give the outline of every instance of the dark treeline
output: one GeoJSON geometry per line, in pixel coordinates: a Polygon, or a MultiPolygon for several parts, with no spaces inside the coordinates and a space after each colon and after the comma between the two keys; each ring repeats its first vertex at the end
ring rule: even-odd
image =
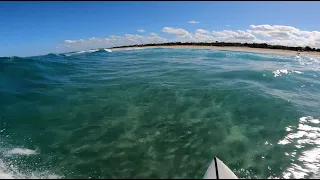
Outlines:
{"type": "Polygon", "coordinates": [[[307,51],[320,52],[320,49],[312,48],[308,46],[304,47],[294,47],[278,45],[271,45],[264,43],[239,43],[225,42],[221,42],[215,41],[217,42],[210,42],[212,43],[204,42],[184,42],[186,43],[178,42],[159,43],[145,44],[133,45],[123,46],[111,47],[114,48],[122,48],[137,47],[156,46],[166,46],[185,45],[204,46],[218,46],[222,47],[226,46],[233,47],[245,47],[258,48],[277,49],[285,50],[300,51],[307,51]]]}

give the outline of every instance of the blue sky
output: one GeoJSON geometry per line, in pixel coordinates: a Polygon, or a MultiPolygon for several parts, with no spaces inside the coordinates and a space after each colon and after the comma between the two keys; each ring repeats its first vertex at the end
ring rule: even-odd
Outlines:
{"type": "MultiPolygon", "coordinates": [[[[274,25],[297,28],[300,34],[298,44],[316,46],[318,45],[318,33],[310,33],[314,31],[318,32],[320,28],[319,20],[320,14],[320,2],[187,2],[166,2],[0,2],[0,56],[27,56],[78,50],[95,47],[94,43],[99,41],[87,39],[94,37],[99,38],[106,38],[112,35],[122,37],[126,34],[140,35],[136,37],[126,37],[112,42],[125,43],[129,39],[131,43],[140,41],[141,36],[150,36],[149,33],[156,33],[156,36],[166,40],[175,39],[186,39],[191,40],[200,39],[196,34],[198,28],[210,32],[210,37],[200,36],[209,40],[221,36],[219,40],[224,40],[234,38],[236,42],[238,36],[245,36],[252,41],[256,41],[257,37],[262,36],[268,39],[277,32],[279,36],[280,28],[273,27],[274,25]],[[263,33],[259,32],[265,28],[258,25],[270,25],[273,29],[263,33]],[[137,29],[144,29],[146,33],[139,33],[137,29]],[[192,20],[200,22],[195,24],[187,23],[192,20]],[[250,25],[260,26],[251,30],[250,25]],[[238,34],[232,34],[223,30],[229,30],[238,34]],[[168,31],[164,32],[164,27],[170,27],[168,31]],[[189,33],[178,33],[182,29],[189,33]],[[249,35],[244,33],[250,33],[256,38],[254,39],[249,35]],[[66,42],[65,40],[71,40],[76,42],[66,42]],[[80,39],[84,40],[79,45],[80,39]],[[237,30],[245,31],[243,33],[237,30]]],[[[298,38],[293,37],[295,29],[290,32],[286,30],[288,41],[274,38],[272,42],[286,42],[298,38]]],[[[111,41],[106,42],[101,40],[95,46],[111,46],[111,41]]],[[[154,40],[150,38],[141,41],[147,42],[154,40]]]]}

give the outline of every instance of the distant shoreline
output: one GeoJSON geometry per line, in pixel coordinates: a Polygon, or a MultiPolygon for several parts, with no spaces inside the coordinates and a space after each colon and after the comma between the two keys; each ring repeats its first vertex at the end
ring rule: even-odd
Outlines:
{"type": "Polygon", "coordinates": [[[308,51],[302,51],[302,52],[290,50],[279,49],[259,48],[246,47],[226,46],[207,46],[199,45],[201,46],[195,45],[156,45],[154,46],[134,46],[122,47],[118,47],[108,48],[113,51],[120,50],[125,50],[140,49],[159,48],[176,48],[195,49],[203,49],[220,50],[237,51],[250,52],[263,53],[276,54],[291,55],[295,56],[299,54],[301,56],[305,56],[320,57],[320,52],[308,51]]]}

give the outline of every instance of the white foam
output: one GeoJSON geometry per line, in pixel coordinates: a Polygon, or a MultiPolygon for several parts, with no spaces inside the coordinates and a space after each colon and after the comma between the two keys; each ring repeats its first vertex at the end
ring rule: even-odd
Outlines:
{"type": "Polygon", "coordinates": [[[279,69],[281,70],[277,70],[273,71],[274,77],[277,77],[282,75],[283,74],[287,74],[290,72],[286,69],[279,69]]]}
{"type": "Polygon", "coordinates": [[[84,51],[90,53],[100,51],[98,49],[94,49],[92,50],[91,50],[84,51]]]}
{"type": "Polygon", "coordinates": [[[76,54],[81,54],[87,52],[85,51],[78,51],[80,52],[76,52],[76,54]]]}
{"type": "Polygon", "coordinates": [[[16,161],[12,161],[6,162],[1,159],[0,160],[0,179],[58,179],[62,177],[51,173],[47,171],[31,171],[25,170],[21,171],[15,164],[16,164],[16,161]]]}
{"type": "Polygon", "coordinates": [[[318,58],[310,57],[306,56],[302,57],[299,56],[294,58],[296,60],[297,60],[300,65],[305,65],[303,66],[307,65],[311,65],[318,64],[320,63],[320,59],[318,58]]]}
{"type": "Polygon", "coordinates": [[[112,50],[108,49],[103,49],[107,52],[112,52],[112,50]]]}
{"type": "Polygon", "coordinates": [[[296,73],[299,74],[303,74],[303,72],[299,71],[291,71],[296,73]]]}
{"type": "Polygon", "coordinates": [[[303,74],[305,74],[303,72],[294,70],[282,69],[277,70],[273,71],[274,77],[282,76],[284,74],[288,74],[288,75],[292,73],[303,74]]]}
{"type": "Polygon", "coordinates": [[[96,52],[100,50],[97,49],[94,49],[90,50],[85,50],[71,53],[64,54],[67,56],[71,56],[77,54],[90,53],[96,52]]]}
{"type": "MultiPolygon", "coordinates": [[[[28,168],[28,166],[34,166],[34,164],[29,164],[26,166],[23,165],[24,168],[20,169],[20,164],[23,162],[16,158],[12,159],[11,158],[10,156],[29,156],[38,154],[40,153],[36,150],[29,149],[25,148],[5,148],[2,146],[6,143],[1,142],[4,144],[1,144],[0,149],[0,179],[56,179],[61,178],[63,177],[52,173],[47,170],[47,167],[35,166],[36,170],[32,167],[32,170],[28,168]]],[[[8,146],[11,147],[11,146],[7,144],[4,146],[8,146]]]]}
{"type": "Polygon", "coordinates": [[[134,50],[148,49],[148,47],[130,47],[126,48],[115,49],[113,50],[121,51],[134,50]]]}
{"type": "Polygon", "coordinates": [[[9,151],[8,152],[9,155],[15,155],[13,154],[24,155],[32,155],[39,154],[34,150],[22,148],[15,148],[9,151]]]}
{"type": "Polygon", "coordinates": [[[11,172],[11,174],[8,169],[2,161],[0,158],[0,179],[14,179],[14,175],[13,174],[15,173],[11,172]]]}
{"type": "Polygon", "coordinates": [[[76,53],[76,54],[89,53],[100,51],[98,49],[94,49],[92,50],[85,50],[77,52],[76,53]]]}
{"type": "Polygon", "coordinates": [[[0,159],[0,179],[56,179],[61,178],[60,176],[48,173],[49,172],[40,172],[42,173],[36,172],[28,172],[24,173],[20,171],[19,170],[17,167],[11,164],[8,165],[6,164],[0,159]]]}

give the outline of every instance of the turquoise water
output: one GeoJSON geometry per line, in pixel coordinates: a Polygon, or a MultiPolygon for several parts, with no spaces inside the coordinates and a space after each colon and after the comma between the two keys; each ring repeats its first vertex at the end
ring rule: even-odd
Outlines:
{"type": "Polygon", "coordinates": [[[241,178],[313,178],[320,174],[320,70],[320,59],[308,57],[289,56],[243,52],[188,49],[143,49],[108,52],[104,51],[57,54],[25,58],[13,57],[0,57],[0,177],[15,178],[38,177],[58,178],[62,177],[71,178],[202,178],[213,157],[217,156],[223,161],[241,178]]]}

